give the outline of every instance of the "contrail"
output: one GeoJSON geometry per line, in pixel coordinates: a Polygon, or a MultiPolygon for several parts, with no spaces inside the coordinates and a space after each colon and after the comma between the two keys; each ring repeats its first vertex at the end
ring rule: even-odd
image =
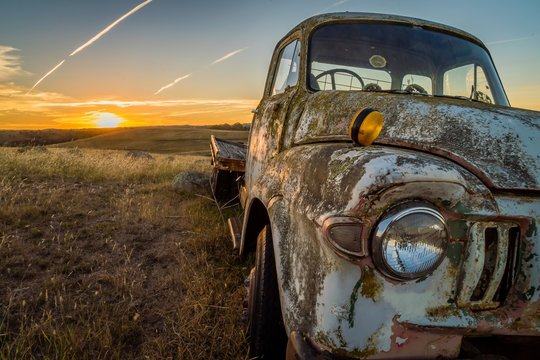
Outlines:
{"type": "Polygon", "coordinates": [[[506,43],[515,42],[529,39],[534,37],[534,35],[530,35],[530,36],[523,37],[511,39],[501,40],[491,42],[487,42],[486,45],[490,45],[506,43]]]}
{"type": "MultiPolygon", "coordinates": [[[[119,18],[103,30],[81,46],[71,53],[69,56],[73,56],[96,41],[112,29],[119,23],[142,8],[154,0],[146,0],[119,18]]],[[[37,82],[34,85],[27,93],[28,94],[41,82],[48,76],[61,66],[66,60],[62,60],[61,62],[46,74],[37,82]]]]}
{"type": "Polygon", "coordinates": [[[185,75],[176,79],[172,82],[162,87],[157,91],[153,94],[156,95],[165,90],[173,86],[179,82],[185,79],[190,77],[193,74],[191,73],[186,75],[185,75]]]}
{"type": "Polygon", "coordinates": [[[65,59],[59,63],[52,69],[48,72],[41,78],[37,81],[27,93],[27,95],[41,82],[47,77],[51,74],[62,65],[65,61],[65,59]]]}
{"type": "Polygon", "coordinates": [[[241,52],[247,49],[247,47],[244,47],[244,48],[233,51],[218,59],[211,63],[211,65],[214,65],[219,63],[241,52]]]}
{"type": "Polygon", "coordinates": [[[119,23],[139,10],[151,2],[153,0],[147,0],[140,4],[119,18],[96,35],[84,44],[71,53],[69,56],[72,56],[83,50],[85,48],[89,46],[100,38],[115,27],[119,23]]]}
{"type": "MultiPolygon", "coordinates": [[[[247,47],[243,47],[245,48],[238,49],[227,54],[211,63],[210,66],[216,65],[217,64],[247,49],[247,47]]],[[[169,88],[173,86],[179,82],[191,76],[194,73],[190,73],[184,76],[183,76],[164,86],[154,93],[155,96],[164,90],[169,88]]]]}
{"type": "Polygon", "coordinates": [[[326,12],[331,9],[337,7],[346,3],[350,1],[348,0],[341,0],[323,9],[320,13],[322,13],[326,12]]]}

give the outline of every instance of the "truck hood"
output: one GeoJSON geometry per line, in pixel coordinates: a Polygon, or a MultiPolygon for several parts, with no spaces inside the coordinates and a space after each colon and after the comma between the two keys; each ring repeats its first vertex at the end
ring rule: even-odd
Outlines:
{"type": "Polygon", "coordinates": [[[384,127],[375,144],[398,146],[433,153],[456,162],[477,176],[491,189],[506,190],[540,190],[540,112],[491,105],[464,100],[405,94],[331,91],[321,91],[308,96],[294,136],[295,144],[331,141],[350,141],[348,134],[348,125],[357,111],[365,107],[370,107],[382,113],[385,120],[384,127]]]}

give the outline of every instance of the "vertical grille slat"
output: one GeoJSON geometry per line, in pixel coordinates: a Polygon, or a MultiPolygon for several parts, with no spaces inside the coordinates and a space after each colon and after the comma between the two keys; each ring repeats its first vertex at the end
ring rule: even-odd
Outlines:
{"type": "Polygon", "coordinates": [[[506,227],[499,226],[497,229],[498,236],[497,241],[497,250],[495,266],[490,283],[489,284],[482,300],[485,303],[493,302],[495,294],[499,287],[501,281],[503,277],[506,266],[508,255],[508,240],[509,228],[505,226],[506,227]]]}
{"type": "Polygon", "coordinates": [[[485,237],[484,230],[480,223],[476,223],[471,226],[469,239],[467,246],[466,257],[464,263],[464,269],[468,269],[464,273],[461,289],[458,299],[458,304],[463,305],[470,302],[475,289],[481,278],[483,267],[484,269],[485,237]]]}
{"type": "Polygon", "coordinates": [[[471,225],[465,258],[463,264],[462,274],[457,301],[460,306],[481,310],[497,308],[504,299],[512,283],[517,242],[516,232],[517,226],[510,223],[478,222],[471,225]]]}

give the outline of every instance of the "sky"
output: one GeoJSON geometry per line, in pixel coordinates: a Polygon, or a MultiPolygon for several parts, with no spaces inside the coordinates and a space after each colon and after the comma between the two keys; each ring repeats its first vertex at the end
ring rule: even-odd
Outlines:
{"type": "Polygon", "coordinates": [[[0,0],[0,129],[85,128],[119,126],[195,125],[251,122],[251,110],[256,107],[262,95],[269,63],[275,44],[293,27],[306,18],[320,13],[348,11],[373,12],[417,17],[460,28],[480,38],[490,51],[512,106],[540,110],[540,1],[531,0],[496,1],[474,0],[228,0],[0,0]]]}

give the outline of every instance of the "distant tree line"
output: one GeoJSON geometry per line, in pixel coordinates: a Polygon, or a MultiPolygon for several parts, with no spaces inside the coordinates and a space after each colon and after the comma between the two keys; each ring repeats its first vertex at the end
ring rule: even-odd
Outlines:
{"type": "Polygon", "coordinates": [[[208,128],[212,129],[221,130],[231,130],[242,131],[249,130],[250,126],[250,124],[244,124],[237,122],[233,124],[221,124],[208,126],[208,128]]]}

